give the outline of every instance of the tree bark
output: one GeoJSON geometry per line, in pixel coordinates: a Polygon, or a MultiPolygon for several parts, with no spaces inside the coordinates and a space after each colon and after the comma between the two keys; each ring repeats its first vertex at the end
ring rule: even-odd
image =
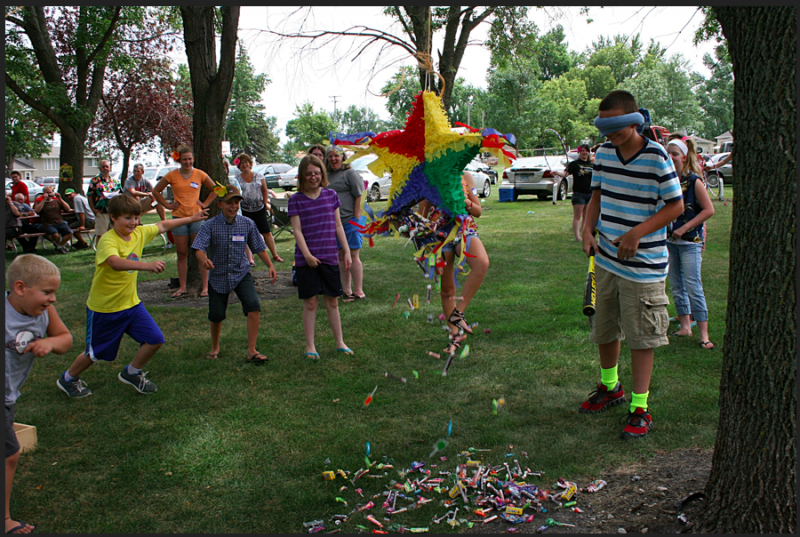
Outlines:
{"type": "MultiPolygon", "coordinates": [[[[213,180],[225,184],[229,183],[222,162],[221,145],[225,120],[230,102],[234,71],[238,21],[240,8],[236,6],[221,7],[222,21],[219,67],[217,63],[216,50],[215,7],[181,7],[184,29],[186,51],[190,73],[194,106],[193,121],[193,144],[195,167],[206,172],[213,180]]],[[[192,250],[188,258],[187,286],[198,287],[200,282],[199,266],[192,250]]],[[[210,192],[204,186],[199,197],[204,201],[210,192]]],[[[218,214],[217,206],[213,203],[210,214],[218,214]]]]}
{"type": "Polygon", "coordinates": [[[71,128],[61,130],[60,164],[66,163],[72,166],[72,170],[73,176],[72,180],[59,180],[58,191],[64,198],[66,189],[71,188],[78,192],[83,192],[83,172],[84,154],[88,129],[88,124],[86,129],[81,131],[77,131],[71,128]]]}
{"type": "Polygon", "coordinates": [[[730,251],[730,272],[727,320],[719,399],[720,417],[710,477],[705,489],[707,504],[697,530],[705,532],[736,533],[794,533],[796,526],[796,221],[796,9],[792,7],[713,7],[728,43],[735,79],[736,146],[733,160],[737,173],[730,251]]]}

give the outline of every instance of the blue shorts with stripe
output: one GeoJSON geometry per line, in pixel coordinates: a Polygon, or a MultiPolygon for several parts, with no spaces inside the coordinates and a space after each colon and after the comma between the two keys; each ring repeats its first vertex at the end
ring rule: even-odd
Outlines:
{"type": "Polygon", "coordinates": [[[117,312],[109,313],[95,312],[87,307],[86,354],[92,361],[112,361],[116,359],[123,334],[127,334],[141,345],[146,344],[154,345],[165,343],[165,338],[160,329],[141,302],[134,307],[117,312]]]}

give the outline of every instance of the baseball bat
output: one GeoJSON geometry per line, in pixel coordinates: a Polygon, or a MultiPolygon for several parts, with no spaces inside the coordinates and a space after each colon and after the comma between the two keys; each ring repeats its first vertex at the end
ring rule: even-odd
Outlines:
{"type": "Polygon", "coordinates": [[[596,310],[596,284],[594,263],[595,259],[595,253],[594,248],[591,248],[589,258],[589,267],[585,285],[583,305],[583,314],[587,316],[591,316],[595,314],[596,310]]]}

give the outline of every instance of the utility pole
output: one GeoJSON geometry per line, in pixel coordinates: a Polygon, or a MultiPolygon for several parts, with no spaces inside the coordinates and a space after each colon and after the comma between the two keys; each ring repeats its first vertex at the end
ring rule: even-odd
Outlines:
{"type": "Polygon", "coordinates": [[[474,96],[470,95],[467,100],[468,112],[468,118],[467,124],[471,126],[471,107],[473,103],[473,97],[474,96]]]}
{"type": "Polygon", "coordinates": [[[337,125],[338,128],[338,124],[339,126],[337,111],[337,99],[341,97],[339,96],[330,96],[334,103],[334,107],[333,118],[337,125]]]}

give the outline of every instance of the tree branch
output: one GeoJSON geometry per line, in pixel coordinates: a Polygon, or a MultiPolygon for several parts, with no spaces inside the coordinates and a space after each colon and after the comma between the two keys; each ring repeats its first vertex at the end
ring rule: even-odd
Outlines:
{"type": "Polygon", "coordinates": [[[354,26],[343,31],[325,31],[305,34],[299,33],[294,33],[286,34],[270,30],[264,30],[268,33],[283,38],[295,38],[315,40],[327,36],[371,37],[386,41],[404,49],[412,55],[416,53],[416,48],[401,40],[389,33],[363,26],[354,26]],[[365,30],[360,32],[351,31],[362,27],[365,30]]]}
{"type": "Polygon", "coordinates": [[[108,28],[100,42],[94,50],[89,55],[86,60],[87,64],[93,61],[102,50],[103,50],[113,34],[121,15],[121,6],[116,6],[114,14],[108,28]]]}
{"type": "Polygon", "coordinates": [[[5,19],[6,20],[11,22],[22,28],[24,28],[24,24],[22,20],[16,17],[12,16],[6,16],[5,19]]]}
{"type": "Polygon", "coordinates": [[[407,35],[413,40],[414,36],[411,30],[408,26],[405,20],[402,15],[402,13],[399,6],[394,6],[396,13],[397,17],[401,23],[407,35]]]}
{"type": "Polygon", "coordinates": [[[61,129],[66,129],[69,127],[64,119],[53,111],[52,107],[47,107],[26,93],[6,71],[5,74],[5,84],[27,105],[41,113],[61,129]]]}

